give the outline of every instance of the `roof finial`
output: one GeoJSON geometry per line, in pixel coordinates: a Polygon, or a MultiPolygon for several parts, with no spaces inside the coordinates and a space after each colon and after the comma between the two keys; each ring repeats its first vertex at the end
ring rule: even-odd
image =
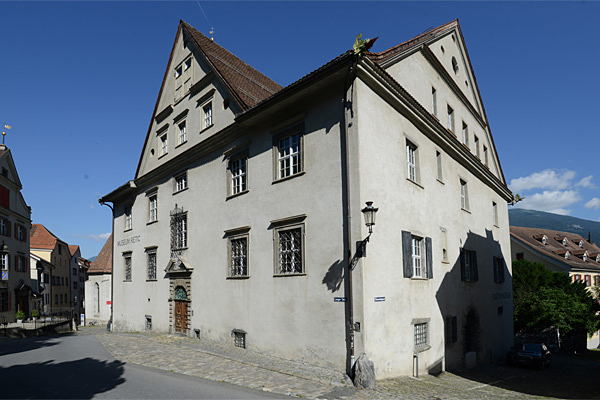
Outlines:
{"type": "MultiPolygon", "coordinates": [[[[2,143],[4,146],[5,142],[5,137],[6,133],[4,130],[2,133],[2,143]]],[[[10,126],[6,124],[5,123],[4,128],[8,130],[12,128],[12,126],[10,126]]]]}

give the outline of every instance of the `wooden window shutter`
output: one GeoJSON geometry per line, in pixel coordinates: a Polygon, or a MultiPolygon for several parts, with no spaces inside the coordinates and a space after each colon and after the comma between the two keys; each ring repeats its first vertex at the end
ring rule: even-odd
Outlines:
{"type": "Polygon", "coordinates": [[[478,281],[478,271],[477,260],[476,251],[471,251],[472,259],[472,280],[474,281],[478,281]]]}
{"type": "Polygon", "coordinates": [[[461,275],[461,279],[462,281],[466,281],[465,261],[465,257],[464,250],[462,247],[460,250],[460,259],[461,275]]]}
{"type": "Polygon", "coordinates": [[[504,283],[505,281],[505,271],[507,268],[505,260],[502,257],[501,261],[499,279],[500,279],[499,283],[504,283]]]}
{"type": "Polygon", "coordinates": [[[23,227],[23,241],[26,241],[27,235],[27,231],[26,227],[23,227]]]}
{"type": "Polygon", "coordinates": [[[426,258],[427,278],[432,280],[433,276],[433,269],[432,248],[432,240],[430,237],[426,237],[425,241],[426,253],[426,258]]]}
{"type": "Polygon", "coordinates": [[[402,245],[403,267],[404,278],[410,278],[413,276],[412,261],[412,254],[411,243],[412,237],[411,232],[402,231],[402,245]]]}

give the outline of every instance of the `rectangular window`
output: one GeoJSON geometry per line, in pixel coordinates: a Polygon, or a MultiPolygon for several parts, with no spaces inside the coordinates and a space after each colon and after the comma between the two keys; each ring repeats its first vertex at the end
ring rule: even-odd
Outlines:
{"type": "Polygon", "coordinates": [[[466,123],[463,120],[462,127],[462,141],[464,145],[468,147],[469,145],[468,127],[466,123]]]}
{"type": "Polygon", "coordinates": [[[423,277],[422,258],[422,254],[423,242],[422,238],[417,237],[412,235],[411,245],[412,249],[412,259],[413,277],[423,277]]]}
{"type": "Polygon", "coordinates": [[[132,206],[127,206],[125,209],[124,213],[125,219],[125,230],[129,230],[132,229],[132,206]]]}
{"type": "Polygon", "coordinates": [[[483,157],[484,165],[488,166],[488,153],[487,148],[484,144],[483,149],[483,157]]]}
{"type": "Polygon", "coordinates": [[[187,177],[187,173],[183,173],[175,177],[175,192],[178,192],[187,189],[188,185],[187,177]]]}
{"type": "MultiPolygon", "coordinates": [[[[304,223],[297,223],[299,224],[281,226],[274,228],[274,235],[275,275],[287,275],[300,274],[304,273],[304,223]]],[[[276,221],[271,224],[279,224],[282,222],[276,221]]],[[[297,219],[303,218],[304,216],[297,219]]]]}
{"type": "Polygon", "coordinates": [[[248,235],[241,236],[229,237],[230,266],[229,271],[229,277],[244,277],[248,276],[248,235]]]}
{"type": "Polygon", "coordinates": [[[467,182],[461,179],[460,180],[460,184],[461,204],[461,208],[468,211],[469,207],[468,194],[467,182]]]}
{"type": "Polygon", "coordinates": [[[150,331],[152,330],[152,317],[149,315],[145,315],[145,330],[150,331]]]}
{"type": "Polygon", "coordinates": [[[479,159],[480,157],[480,152],[479,139],[475,134],[474,137],[474,142],[475,150],[475,154],[479,159]]]}
{"type": "Polygon", "coordinates": [[[430,237],[423,238],[412,234],[411,232],[406,231],[402,231],[402,246],[403,268],[404,277],[409,278],[425,278],[429,279],[433,278],[433,268],[432,245],[432,241],[430,237]]]}
{"type": "Polygon", "coordinates": [[[246,348],[246,332],[239,330],[233,330],[234,344],[235,347],[244,348],[246,348]]]}
{"type": "Polygon", "coordinates": [[[155,193],[148,197],[148,222],[154,222],[158,220],[158,211],[157,194],[155,193]]]}
{"type": "Polygon", "coordinates": [[[193,75],[192,74],[193,69],[192,66],[192,58],[190,57],[176,67],[174,72],[175,82],[174,99],[176,101],[183,97],[189,90],[191,86],[192,80],[193,75]]]}
{"type": "Polygon", "coordinates": [[[414,344],[415,348],[427,346],[428,342],[428,323],[418,323],[414,324],[414,344]]]}
{"type": "Polygon", "coordinates": [[[442,156],[440,152],[438,151],[436,151],[436,157],[437,175],[437,179],[441,182],[443,182],[443,178],[442,161],[442,156]]]}
{"type": "Polygon", "coordinates": [[[125,254],[124,255],[124,280],[128,282],[132,281],[132,260],[131,253],[127,253],[125,254]]]}
{"type": "Polygon", "coordinates": [[[176,256],[181,254],[181,252],[187,248],[187,235],[188,231],[187,222],[187,212],[184,212],[182,208],[176,208],[171,212],[171,256],[172,258],[176,256]]]}
{"type": "Polygon", "coordinates": [[[476,252],[471,250],[468,250],[463,248],[460,255],[461,271],[461,280],[467,282],[471,282],[478,281],[478,272],[476,252]]]}
{"type": "Polygon", "coordinates": [[[433,115],[437,117],[437,92],[435,88],[433,86],[432,89],[432,111],[433,115]]]}
{"type": "Polygon", "coordinates": [[[186,142],[187,141],[186,122],[185,120],[178,124],[178,144],[182,144],[186,142]]]}
{"type": "Polygon", "coordinates": [[[505,266],[504,259],[501,257],[494,257],[493,259],[494,275],[494,282],[497,283],[504,283],[505,281],[505,269],[504,264],[505,266]]]}
{"type": "Polygon", "coordinates": [[[581,282],[581,275],[579,274],[575,274],[573,277],[573,281],[576,282],[581,282]]]}
{"type": "Polygon", "coordinates": [[[497,204],[496,202],[492,202],[492,214],[493,224],[496,226],[498,226],[498,209],[497,204]]]}
{"type": "Polygon", "coordinates": [[[181,98],[183,94],[183,65],[179,65],[179,66],[175,68],[174,77],[175,75],[175,87],[174,96],[175,100],[177,100],[181,98]]]}
{"type": "Polygon", "coordinates": [[[230,195],[233,195],[241,193],[247,190],[247,158],[246,156],[230,161],[229,171],[230,177],[230,195]]]}
{"type": "Polygon", "coordinates": [[[3,290],[1,291],[0,292],[0,312],[4,312],[9,311],[9,294],[7,290],[3,290]]]}
{"type": "Polygon", "coordinates": [[[157,255],[156,250],[152,250],[147,252],[147,280],[156,280],[156,275],[157,255]]]}
{"type": "Polygon", "coordinates": [[[26,260],[25,257],[21,256],[16,256],[17,266],[17,271],[20,272],[27,272],[26,264],[26,260]]]}
{"type": "Polygon", "coordinates": [[[294,175],[302,171],[301,158],[301,133],[296,133],[298,134],[290,135],[278,141],[278,177],[279,179],[294,175]]]}
{"type": "Polygon", "coordinates": [[[600,286],[600,276],[598,275],[594,275],[594,286],[600,286]]]}
{"type": "Polygon", "coordinates": [[[210,102],[204,106],[203,109],[203,129],[205,129],[213,125],[212,107],[212,103],[210,102]]]}
{"type": "Polygon", "coordinates": [[[9,255],[7,254],[1,254],[0,257],[0,266],[1,270],[8,270],[9,268],[9,264],[8,259],[9,255]]]}
{"type": "Polygon", "coordinates": [[[160,156],[166,155],[168,152],[168,137],[166,133],[161,136],[160,137],[160,153],[159,151],[160,156]]]}
{"type": "Polygon", "coordinates": [[[10,236],[10,223],[8,219],[1,217],[0,218],[0,235],[6,236],[10,236]]]}
{"type": "Polygon", "coordinates": [[[26,240],[26,236],[25,231],[26,233],[26,229],[24,226],[16,224],[16,236],[17,240],[21,241],[25,241],[26,240]]]}
{"type": "Polygon", "coordinates": [[[183,92],[184,94],[188,92],[191,86],[192,78],[192,60],[193,59],[189,58],[183,62],[183,92]]]}
{"type": "Polygon", "coordinates": [[[445,319],[445,341],[446,345],[454,343],[457,341],[457,317],[455,316],[446,316],[445,319]]]}
{"type": "Polygon", "coordinates": [[[415,145],[407,140],[406,142],[407,162],[407,178],[414,182],[418,182],[418,149],[415,145]]]}
{"type": "Polygon", "coordinates": [[[524,253],[520,252],[522,253],[516,253],[516,258],[517,260],[521,260],[524,259],[524,253]]]}
{"type": "Polygon", "coordinates": [[[448,105],[447,108],[448,120],[448,124],[447,129],[454,133],[454,111],[452,107],[448,105]]]}
{"type": "Polygon", "coordinates": [[[584,281],[586,285],[587,286],[591,286],[591,276],[589,275],[585,275],[584,277],[584,281]]]}
{"type": "Polygon", "coordinates": [[[55,304],[58,304],[58,296],[59,295],[55,294],[55,304]]]}

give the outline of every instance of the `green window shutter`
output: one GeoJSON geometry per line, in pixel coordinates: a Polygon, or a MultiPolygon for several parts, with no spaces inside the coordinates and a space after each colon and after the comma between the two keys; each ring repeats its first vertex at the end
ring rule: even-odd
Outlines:
{"type": "Polygon", "coordinates": [[[411,241],[412,237],[411,232],[402,231],[402,245],[403,267],[404,278],[410,278],[413,276],[412,261],[412,256],[411,241]]]}
{"type": "Polygon", "coordinates": [[[432,240],[430,237],[426,237],[425,241],[426,253],[426,258],[427,278],[432,280],[433,276],[433,269],[432,248],[432,240]]]}

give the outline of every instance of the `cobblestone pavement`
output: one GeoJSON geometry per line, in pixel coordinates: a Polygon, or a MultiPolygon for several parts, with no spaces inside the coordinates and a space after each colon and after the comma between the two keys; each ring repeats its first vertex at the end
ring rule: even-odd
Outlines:
{"type": "MultiPolygon", "coordinates": [[[[600,398],[596,393],[585,393],[556,389],[552,385],[565,379],[564,373],[573,370],[573,366],[558,362],[545,371],[541,371],[494,365],[485,365],[472,370],[455,373],[443,373],[437,376],[426,375],[419,378],[405,377],[378,381],[374,389],[355,389],[343,373],[296,362],[292,362],[252,351],[225,346],[205,339],[195,339],[163,334],[135,333],[107,333],[105,327],[84,327],[77,334],[94,334],[109,352],[118,360],[218,381],[222,381],[264,391],[312,399],[338,399],[357,400],[380,399],[448,399],[529,399],[552,398],[600,398]]],[[[590,379],[596,379],[599,371],[597,367],[590,374],[590,379]]],[[[581,365],[585,370],[589,370],[589,365],[581,365]]]]}

